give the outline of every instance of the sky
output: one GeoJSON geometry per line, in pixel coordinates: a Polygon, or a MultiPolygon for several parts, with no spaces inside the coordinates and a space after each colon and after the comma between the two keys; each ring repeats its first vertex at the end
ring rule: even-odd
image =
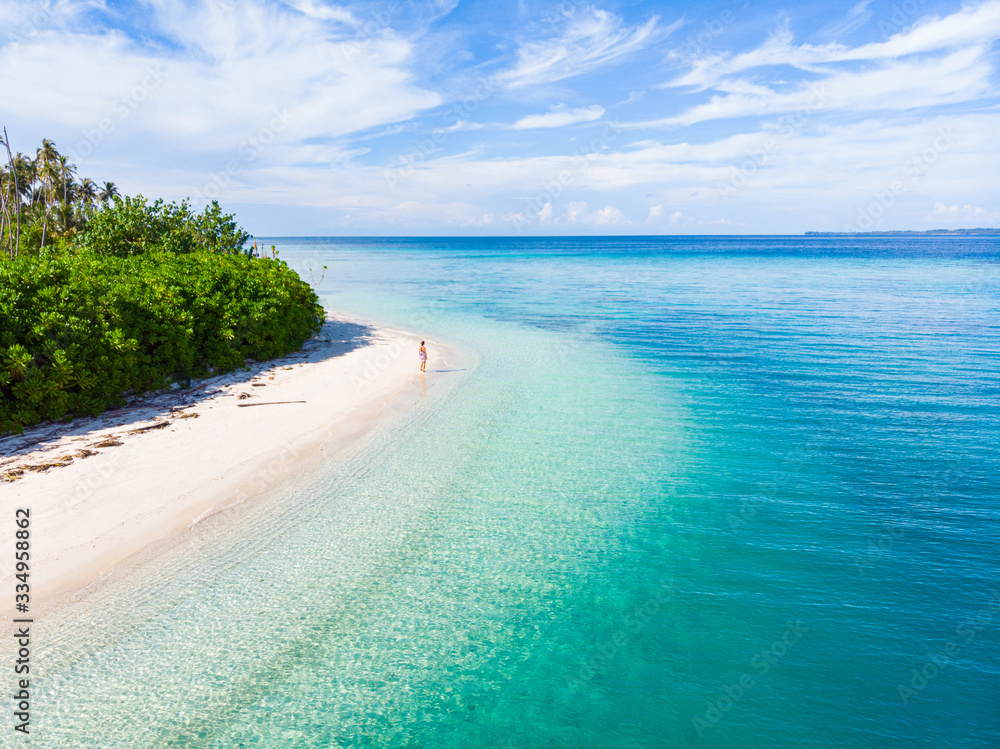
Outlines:
{"type": "Polygon", "coordinates": [[[116,183],[123,192],[203,204],[214,198],[258,236],[714,234],[766,234],[1000,226],[1000,80],[997,76],[1000,0],[961,2],[938,0],[628,2],[461,0],[334,2],[312,0],[0,0],[0,118],[15,150],[31,153],[48,137],[77,165],[79,175],[116,183]]]}

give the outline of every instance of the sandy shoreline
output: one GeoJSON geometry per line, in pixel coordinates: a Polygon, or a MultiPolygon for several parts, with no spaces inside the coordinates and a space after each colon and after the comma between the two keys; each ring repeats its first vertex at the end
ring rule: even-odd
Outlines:
{"type": "MultiPolygon", "coordinates": [[[[0,529],[0,548],[14,550],[14,508],[30,507],[31,527],[31,615],[78,597],[89,586],[126,565],[128,559],[154,547],[166,548],[183,540],[184,533],[201,520],[240,503],[367,433],[388,401],[418,400],[427,378],[419,373],[416,352],[420,339],[411,334],[332,315],[321,332],[298,353],[239,372],[200,382],[190,389],[164,393],[96,417],[29,429],[24,435],[0,438],[0,494],[6,520],[0,529]]],[[[0,595],[0,616],[13,616],[15,572],[12,552],[0,560],[0,595]]],[[[428,375],[454,352],[447,347],[431,345],[428,375]]]]}

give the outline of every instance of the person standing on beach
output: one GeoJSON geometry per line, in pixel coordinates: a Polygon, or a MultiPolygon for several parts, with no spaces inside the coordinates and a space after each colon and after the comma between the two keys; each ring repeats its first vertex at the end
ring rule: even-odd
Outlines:
{"type": "Polygon", "coordinates": [[[425,341],[421,341],[419,350],[420,366],[420,371],[425,372],[426,363],[428,358],[427,351],[425,347],[425,341]]]}

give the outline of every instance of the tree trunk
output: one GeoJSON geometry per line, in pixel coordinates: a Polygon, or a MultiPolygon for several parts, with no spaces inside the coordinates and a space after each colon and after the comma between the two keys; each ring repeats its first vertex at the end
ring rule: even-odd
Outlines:
{"type": "MultiPolygon", "coordinates": [[[[9,183],[0,180],[0,248],[4,243],[4,235],[6,231],[9,235],[11,225],[8,208],[8,203],[9,183]]],[[[12,246],[14,237],[10,236],[8,240],[10,244],[10,248],[7,253],[13,258],[12,246]]]]}
{"type": "Polygon", "coordinates": [[[10,166],[14,187],[14,194],[16,213],[16,232],[14,236],[14,241],[11,250],[11,257],[16,257],[19,253],[20,227],[21,204],[19,188],[16,171],[10,147],[6,129],[5,126],[3,130],[4,136],[4,142],[8,155],[8,162],[10,166]]]}

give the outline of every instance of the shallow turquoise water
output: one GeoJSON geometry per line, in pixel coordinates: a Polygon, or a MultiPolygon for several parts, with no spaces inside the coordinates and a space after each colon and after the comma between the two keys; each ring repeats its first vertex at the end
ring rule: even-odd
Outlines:
{"type": "Polygon", "coordinates": [[[670,240],[277,240],[283,257],[303,272],[329,266],[319,291],[333,307],[462,344],[476,365],[427,376],[450,379],[413,411],[402,412],[340,462],[288,481],[235,523],[207,522],[183,548],[69,615],[43,646],[39,722],[32,746],[267,747],[993,747],[1000,730],[995,689],[1000,668],[998,540],[1000,456],[1000,252],[995,239],[694,239],[670,240]]]}

